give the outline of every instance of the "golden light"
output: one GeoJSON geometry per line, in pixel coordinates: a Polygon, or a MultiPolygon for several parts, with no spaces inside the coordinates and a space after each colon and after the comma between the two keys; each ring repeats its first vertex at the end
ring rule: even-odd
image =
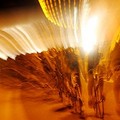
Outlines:
{"type": "Polygon", "coordinates": [[[82,0],[38,0],[43,11],[45,15],[48,19],[49,20],[55,24],[62,27],[72,27],[73,29],[74,25],[74,8],[77,8],[77,21],[75,22],[79,23],[80,19],[81,10],[82,6],[82,0]]]}
{"type": "MultiPolygon", "coordinates": [[[[80,46],[78,47],[82,46],[84,50],[88,53],[92,51],[96,44],[100,44],[99,45],[100,47],[98,48],[102,49],[104,43],[104,39],[106,35],[105,32],[107,27],[103,25],[105,23],[101,20],[104,19],[105,19],[107,15],[106,8],[104,5],[99,7],[95,4],[95,7],[90,1],[86,0],[38,0],[45,16],[53,23],[59,26],[64,27],[67,32],[67,34],[66,36],[70,44],[69,46],[80,46]],[[97,16],[92,16],[94,15],[98,15],[99,17],[99,22],[97,16]],[[100,29],[103,31],[104,29],[104,32],[101,32],[100,29]],[[72,39],[71,35],[72,35],[74,39],[72,39]],[[101,27],[102,25],[103,27],[103,28],[101,27]],[[72,28],[73,30],[73,31],[71,30],[72,28]],[[99,30],[99,35],[98,33],[99,30]],[[74,44],[76,45],[71,45],[74,44]],[[99,27],[98,25],[99,23],[99,27]],[[97,42],[98,40],[98,43],[97,42]]],[[[61,32],[65,32],[62,28],[61,31],[61,32]]],[[[63,42],[64,46],[66,46],[65,43],[66,42],[63,42]]],[[[63,37],[62,39],[64,39],[63,37]]]]}
{"type": "Polygon", "coordinates": [[[97,16],[93,16],[89,18],[88,21],[84,22],[83,23],[81,27],[81,32],[82,42],[82,46],[85,51],[85,52],[89,53],[90,52],[94,49],[95,46],[96,48],[97,40],[97,30],[98,24],[99,20],[98,22],[98,17],[97,16]]]}
{"type": "MultiPolygon", "coordinates": [[[[81,46],[82,44],[83,49],[88,53],[93,50],[94,47],[96,43],[97,39],[97,32],[98,18],[97,16],[93,16],[89,17],[90,11],[90,3],[86,0],[39,0],[40,5],[45,15],[48,19],[49,20],[53,23],[59,26],[61,26],[67,28],[73,28],[74,30],[74,35],[75,39],[74,42],[75,42],[81,46]],[[78,35],[80,32],[81,36],[78,35]]],[[[69,31],[68,32],[68,38],[71,35],[69,31]]]]}

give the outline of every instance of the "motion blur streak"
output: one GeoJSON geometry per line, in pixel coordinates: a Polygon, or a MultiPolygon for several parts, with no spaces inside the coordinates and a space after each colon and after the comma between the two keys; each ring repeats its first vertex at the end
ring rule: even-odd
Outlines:
{"type": "Polygon", "coordinates": [[[0,31],[1,35],[0,36],[1,36],[5,39],[7,39],[4,41],[8,41],[11,45],[11,47],[12,45],[16,52],[17,51],[18,53],[22,53],[17,47],[16,43],[17,44],[15,41],[14,38],[10,36],[10,35],[3,31],[0,31]],[[14,44],[15,42],[16,44],[14,44]],[[9,38],[9,39],[8,40],[8,38],[9,38]]]}
{"type": "MultiPolygon", "coordinates": [[[[40,2],[39,0],[41,7],[42,7],[45,14],[48,19],[49,16],[49,20],[53,21],[53,23],[49,22],[43,15],[41,11],[43,11],[35,9],[34,11],[31,7],[31,10],[25,9],[21,11],[15,13],[15,10],[13,13],[9,12],[8,11],[9,14],[3,19],[5,15],[1,17],[0,15],[0,20],[2,20],[0,23],[1,30],[0,31],[0,58],[5,59],[6,61],[7,57],[13,58],[14,60],[16,56],[21,54],[32,53],[40,52],[48,50],[50,48],[56,48],[65,47],[63,48],[72,47],[76,47],[81,46],[81,38],[85,44],[89,44],[89,40],[91,40],[87,38],[90,37],[87,30],[84,30],[86,24],[90,19],[91,17],[95,15],[100,16],[99,22],[100,20],[99,28],[95,28],[94,29],[92,33],[92,38],[94,33],[95,34],[95,38],[100,46],[100,49],[103,51],[110,46],[113,37],[118,28],[119,24],[119,18],[120,20],[119,14],[120,10],[118,4],[120,3],[120,0],[117,0],[117,4],[114,2],[108,2],[108,0],[104,1],[102,0],[102,2],[98,0],[99,2],[98,3],[93,0],[91,2],[87,0],[81,1],[73,0],[75,1],[69,0],[62,0],[64,1],[59,0],[58,2],[55,0],[45,0],[41,0],[40,2]],[[12,17],[10,16],[12,16],[15,21],[12,21],[13,25],[10,21],[7,25],[7,20],[9,17],[11,22],[12,17]],[[24,20],[22,19],[27,19],[27,14],[29,19],[25,21],[27,22],[23,22],[24,20]],[[24,12],[26,16],[22,16],[24,12]],[[105,49],[103,50],[103,45],[105,49]],[[109,21],[107,20],[105,19],[109,19],[109,21]],[[85,40],[84,38],[85,35],[85,40]],[[109,41],[109,46],[108,44],[109,41]]],[[[90,23],[89,29],[92,30],[90,29],[96,26],[95,24],[95,26],[90,23]]]]}
{"type": "Polygon", "coordinates": [[[1,50],[0,52],[0,58],[4,59],[2,60],[7,60],[7,55],[5,55],[1,50]]]}
{"type": "Polygon", "coordinates": [[[23,24],[19,24],[9,27],[2,28],[0,35],[2,39],[1,40],[1,45],[0,49],[2,52],[0,58],[4,59],[8,59],[5,56],[15,59],[16,56],[21,54],[32,53],[40,52],[48,50],[50,48],[56,48],[58,49],[62,47],[66,48],[69,47],[73,47],[73,48],[78,46],[78,44],[75,38],[74,31],[74,29],[66,28],[64,28],[57,26],[50,22],[45,20],[46,19],[41,19],[39,22],[39,20],[34,22],[23,24]],[[5,47],[2,47],[3,46],[5,47]],[[5,55],[2,55],[3,54],[5,55]]]}

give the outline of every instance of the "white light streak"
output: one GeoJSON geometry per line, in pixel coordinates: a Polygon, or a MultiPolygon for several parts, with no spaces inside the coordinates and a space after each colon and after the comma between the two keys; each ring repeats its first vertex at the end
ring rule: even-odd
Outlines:
{"type": "Polygon", "coordinates": [[[98,20],[97,16],[94,16],[90,18],[87,22],[82,29],[82,45],[84,50],[89,53],[91,51],[92,51],[97,43],[97,30],[98,20]]]}
{"type": "Polygon", "coordinates": [[[83,5],[82,12],[81,27],[81,33],[82,47],[84,50],[85,51],[88,53],[94,50],[94,47],[96,47],[97,41],[97,34],[98,20],[98,16],[90,16],[89,14],[90,8],[89,4],[87,0],[84,0],[83,5]]]}
{"type": "Polygon", "coordinates": [[[77,45],[79,43],[77,35],[77,26],[76,22],[77,18],[77,11],[78,13],[77,8],[74,8],[74,32],[75,38],[77,45]]]}
{"type": "Polygon", "coordinates": [[[7,58],[7,55],[3,54],[5,53],[0,52],[0,58],[4,59],[2,60],[7,60],[8,56],[7,58]]]}

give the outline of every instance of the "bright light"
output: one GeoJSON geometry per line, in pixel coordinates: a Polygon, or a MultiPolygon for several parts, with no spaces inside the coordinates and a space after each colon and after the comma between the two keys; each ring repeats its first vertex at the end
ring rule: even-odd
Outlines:
{"type": "Polygon", "coordinates": [[[87,22],[83,22],[82,26],[81,30],[82,29],[81,31],[82,35],[81,34],[82,40],[82,46],[84,50],[88,53],[92,51],[94,48],[96,44],[97,40],[97,32],[98,18],[97,16],[92,16],[94,17],[89,18],[87,22]]]}
{"type": "Polygon", "coordinates": [[[4,54],[5,53],[0,52],[0,58],[4,59],[2,60],[7,60],[8,57],[4,54]]]}

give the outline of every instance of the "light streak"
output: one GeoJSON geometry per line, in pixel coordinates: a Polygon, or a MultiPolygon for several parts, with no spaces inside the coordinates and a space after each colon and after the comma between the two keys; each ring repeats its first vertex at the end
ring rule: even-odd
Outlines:
{"type": "Polygon", "coordinates": [[[2,60],[7,60],[8,56],[6,55],[1,51],[0,52],[0,58],[4,59],[2,60]]]}
{"type": "Polygon", "coordinates": [[[74,33],[76,42],[78,45],[79,47],[79,42],[77,34],[77,22],[76,24],[77,18],[77,11],[78,13],[76,6],[74,9],[74,33]]]}
{"type": "Polygon", "coordinates": [[[98,24],[99,22],[98,17],[97,15],[91,16],[89,15],[90,7],[88,1],[89,0],[84,0],[83,5],[82,12],[81,27],[81,35],[82,45],[81,43],[83,50],[84,48],[84,51],[88,53],[94,50],[94,46],[95,48],[97,44],[97,32],[98,24]]]}
{"type": "Polygon", "coordinates": [[[90,16],[89,14],[90,8],[89,1],[87,0],[82,1],[80,0],[79,1],[75,0],[74,1],[70,0],[43,0],[39,0],[39,1],[44,13],[49,20],[53,22],[53,23],[50,22],[46,19],[41,19],[25,24],[20,24],[6,28],[2,29],[3,32],[0,32],[1,40],[5,40],[6,42],[6,46],[2,49],[2,53],[6,56],[8,57],[15,58],[16,55],[29,53],[33,53],[45,51],[50,48],[56,48],[65,47],[63,48],[72,47],[79,47],[83,46],[84,50],[85,50],[90,53],[90,50],[93,50],[98,41],[97,42],[98,37],[97,34],[98,22],[99,22],[98,18],[100,18],[100,17],[94,14],[90,16]],[[10,49],[7,45],[8,45],[12,46],[11,47],[10,49]],[[52,24],[55,23],[56,25],[52,24]]]}
{"type": "Polygon", "coordinates": [[[96,34],[97,28],[96,30],[97,27],[98,19],[95,15],[95,17],[91,17],[84,26],[82,30],[82,45],[85,51],[88,52],[92,51],[97,43],[97,35],[96,37],[97,32],[96,34]]]}
{"type": "Polygon", "coordinates": [[[23,50],[22,49],[19,45],[19,43],[15,40],[17,39],[14,39],[13,35],[11,35],[9,34],[9,30],[7,29],[5,30],[0,30],[0,35],[4,40],[5,38],[6,43],[7,45],[7,43],[12,45],[13,47],[16,51],[17,52],[19,53],[17,54],[24,54],[23,50]]]}

